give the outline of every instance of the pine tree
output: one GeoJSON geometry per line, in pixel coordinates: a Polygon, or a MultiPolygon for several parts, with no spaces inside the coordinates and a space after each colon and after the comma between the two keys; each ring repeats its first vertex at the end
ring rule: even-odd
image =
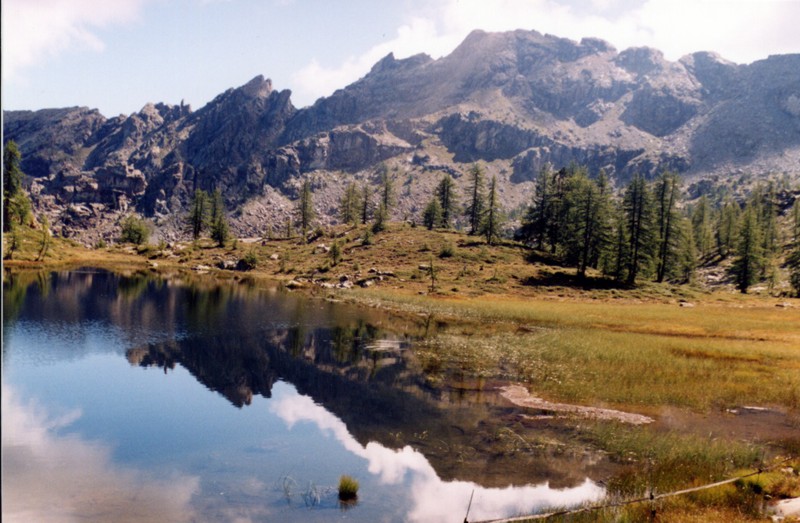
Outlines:
{"type": "MultiPolygon", "coordinates": [[[[790,253],[787,257],[787,266],[789,273],[789,282],[797,297],[800,297],[800,239],[796,235],[793,247],[790,253]]],[[[797,200],[794,207],[797,208],[797,200]]]]}
{"type": "Polygon", "coordinates": [[[716,232],[718,251],[722,259],[727,257],[736,250],[737,243],[741,218],[741,208],[734,200],[728,197],[724,202],[719,212],[719,216],[717,222],[717,230],[716,232]]]}
{"type": "Polygon", "coordinates": [[[545,211],[545,221],[546,237],[550,248],[550,252],[555,254],[561,242],[564,232],[564,226],[566,218],[564,201],[566,182],[570,172],[574,172],[575,166],[571,165],[569,170],[563,168],[553,174],[550,186],[550,193],[545,211]]]}
{"type": "Polygon", "coordinates": [[[541,169],[534,181],[534,197],[532,203],[528,208],[522,221],[522,225],[515,235],[515,239],[535,248],[543,249],[545,236],[547,229],[547,221],[550,193],[550,189],[552,178],[552,173],[549,164],[541,169]]]}
{"type": "Polygon", "coordinates": [[[457,197],[455,185],[452,178],[449,174],[445,174],[437,187],[437,195],[441,212],[440,226],[444,228],[451,228],[457,204],[457,197]]]}
{"type": "Polygon", "coordinates": [[[192,234],[193,239],[196,240],[200,237],[202,233],[209,225],[209,195],[201,189],[196,189],[194,195],[190,208],[188,221],[192,234]]]}
{"type": "Polygon", "coordinates": [[[22,189],[23,174],[20,167],[21,155],[16,144],[13,140],[9,140],[4,147],[3,170],[3,232],[10,232],[13,220],[22,225],[29,218],[31,205],[28,197],[22,189]]]}
{"type": "Polygon", "coordinates": [[[225,210],[224,201],[220,189],[216,188],[211,199],[211,238],[217,242],[218,246],[223,247],[229,238],[229,228],[225,214],[225,210]]]}
{"type": "Polygon", "coordinates": [[[565,253],[565,262],[577,266],[577,273],[580,278],[584,278],[591,259],[595,257],[593,250],[597,246],[594,242],[598,229],[598,223],[600,203],[599,189],[595,183],[588,178],[585,169],[576,169],[565,181],[563,204],[563,211],[565,219],[563,225],[565,229],[561,240],[565,253]]]}
{"type": "Polygon", "coordinates": [[[423,224],[430,230],[440,226],[443,222],[442,213],[442,208],[438,197],[433,197],[425,209],[423,215],[423,224]]]}
{"type": "Polygon", "coordinates": [[[694,276],[697,266],[697,243],[694,237],[694,225],[693,221],[687,218],[682,218],[678,229],[679,237],[675,269],[676,276],[684,283],[689,283],[694,280],[694,276]]]}
{"type": "Polygon", "coordinates": [[[791,223],[792,237],[794,242],[796,243],[800,242],[800,197],[796,197],[791,212],[791,223]]]}
{"type": "Polygon", "coordinates": [[[499,196],[497,193],[497,185],[496,176],[493,176],[490,185],[486,210],[484,219],[481,225],[481,232],[486,238],[488,244],[493,245],[498,241],[501,235],[501,231],[503,220],[503,215],[499,200],[499,196]]]}
{"type": "Polygon", "coordinates": [[[626,235],[628,240],[626,276],[627,285],[633,285],[640,273],[650,262],[652,258],[652,250],[655,239],[652,228],[652,199],[644,179],[641,175],[636,174],[626,189],[623,204],[627,225],[626,235]]]}
{"type": "Polygon", "coordinates": [[[592,254],[589,261],[589,265],[595,268],[599,268],[602,260],[609,256],[609,250],[613,242],[613,232],[612,191],[609,180],[604,169],[601,169],[595,182],[598,192],[595,229],[591,241],[591,250],[592,254]]]}
{"type": "Polygon", "coordinates": [[[679,195],[679,180],[676,173],[664,172],[656,184],[655,194],[656,212],[656,223],[658,230],[658,245],[657,260],[656,281],[661,283],[674,268],[678,242],[678,219],[676,208],[679,195]]]}
{"type": "Polygon", "coordinates": [[[469,235],[474,235],[480,233],[485,204],[483,190],[483,170],[479,164],[475,163],[471,168],[469,173],[470,179],[470,201],[466,210],[466,215],[470,228],[469,235]]]}
{"type": "Polygon", "coordinates": [[[749,204],[744,213],[734,262],[731,270],[735,278],[739,290],[743,293],[747,293],[748,288],[757,281],[763,270],[764,261],[763,240],[758,222],[758,210],[749,204]]]}
{"type": "Polygon", "coordinates": [[[381,200],[378,207],[382,206],[387,218],[395,202],[394,187],[394,180],[385,164],[381,164],[379,169],[381,184],[380,190],[381,200]]]}
{"type": "Polygon", "coordinates": [[[711,206],[705,194],[700,197],[692,214],[691,219],[693,230],[693,235],[695,240],[697,252],[701,259],[707,259],[711,254],[714,247],[714,239],[712,223],[712,211],[711,206]]]}
{"type": "Polygon", "coordinates": [[[346,224],[351,223],[355,224],[356,223],[359,210],[358,193],[355,183],[350,183],[346,188],[340,203],[340,218],[342,222],[346,224]]]}
{"type": "Polygon", "coordinates": [[[314,216],[314,210],[310,180],[305,180],[302,186],[297,212],[302,234],[303,241],[307,239],[308,232],[311,227],[314,216]]]}
{"type": "Polygon", "coordinates": [[[362,186],[361,191],[361,198],[359,199],[360,209],[360,218],[362,226],[368,223],[370,217],[371,203],[371,193],[369,185],[365,182],[362,186]]]}

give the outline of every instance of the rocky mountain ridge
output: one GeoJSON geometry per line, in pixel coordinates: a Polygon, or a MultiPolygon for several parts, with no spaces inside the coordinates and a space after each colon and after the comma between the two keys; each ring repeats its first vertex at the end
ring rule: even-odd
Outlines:
{"type": "Polygon", "coordinates": [[[229,89],[195,112],[188,105],[147,104],[138,113],[110,118],[87,108],[4,111],[4,136],[17,142],[23,155],[23,168],[37,212],[46,212],[62,233],[93,241],[97,235],[111,237],[115,220],[134,209],[154,219],[167,238],[181,234],[180,218],[195,188],[222,190],[231,211],[234,231],[241,235],[262,235],[267,225],[284,223],[302,180],[311,178],[321,221],[335,222],[337,201],[348,182],[373,182],[378,164],[387,165],[398,183],[398,199],[394,218],[417,218],[443,171],[457,176],[479,161],[499,180],[505,208],[512,212],[529,203],[532,177],[547,162],[558,168],[574,161],[587,165],[593,175],[602,168],[621,185],[636,171],[653,176],[664,169],[676,170],[691,179],[747,173],[756,176],[774,173],[800,177],[800,55],[773,56],[749,65],[736,65],[708,52],[694,53],[672,63],[654,49],[634,48],[619,52],[604,41],[587,37],[579,42],[522,30],[504,33],[473,32],[452,54],[436,60],[422,54],[399,60],[390,53],[361,79],[304,109],[294,108],[289,90],[275,91],[270,80],[258,76],[240,88],[229,89]]]}

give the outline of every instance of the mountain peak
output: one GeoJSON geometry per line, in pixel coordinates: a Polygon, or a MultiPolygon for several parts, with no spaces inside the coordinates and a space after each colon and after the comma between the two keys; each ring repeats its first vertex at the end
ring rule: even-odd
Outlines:
{"type": "Polygon", "coordinates": [[[260,74],[241,87],[241,91],[245,94],[253,98],[267,98],[273,91],[272,83],[271,79],[266,79],[260,74]]]}

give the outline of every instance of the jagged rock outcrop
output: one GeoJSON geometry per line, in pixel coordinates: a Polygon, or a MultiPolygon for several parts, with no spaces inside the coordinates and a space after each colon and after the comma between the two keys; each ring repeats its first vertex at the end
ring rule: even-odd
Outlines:
{"type": "Polygon", "coordinates": [[[667,168],[691,177],[723,176],[731,172],[800,174],[800,55],[773,56],[749,65],[735,65],[709,52],[698,52],[671,63],[657,49],[633,48],[619,52],[603,40],[585,38],[579,42],[522,30],[504,33],[473,32],[452,54],[436,60],[422,54],[399,60],[389,53],[363,78],[304,109],[294,108],[289,90],[275,91],[270,80],[258,76],[240,88],[227,90],[196,112],[186,105],[146,104],[139,113],[107,119],[95,110],[79,108],[3,112],[5,137],[18,142],[34,204],[67,233],[81,233],[76,224],[91,226],[132,207],[162,224],[175,222],[196,189],[221,189],[230,209],[247,209],[234,215],[234,230],[241,234],[257,233],[263,222],[284,219],[302,177],[315,176],[320,203],[318,213],[323,220],[335,220],[336,203],[346,182],[372,180],[378,165],[385,162],[402,184],[396,217],[418,215],[440,173],[461,174],[471,162],[482,161],[499,182],[506,206],[512,210],[526,203],[534,174],[548,162],[559,168],[573,161],[587,165],[591,174],[603,169],[620,184],[637,171],[652,176],[667,168]]]}

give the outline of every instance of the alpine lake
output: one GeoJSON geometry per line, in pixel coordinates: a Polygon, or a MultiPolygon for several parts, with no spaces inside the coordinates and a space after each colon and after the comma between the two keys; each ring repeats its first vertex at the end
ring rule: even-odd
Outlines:
{"type": "Polygon", "coordinates": [[[596,481],[609,464],[594,452],[508,452],[515,434],[506,428],[521,416],[520,409],[501,397],[495,384],[472,379],[448,385],[431,383],[414,357],[414,344],[449,326],[430,317],[397,316],[385,311],[313,299],[276,288],[197,277],[163,277],[147,273],[118,274],[92,269],[45,273],[5,273],[4,283],[2,418],[3,486],[3,521],[398,521],[421,522],[495,519],[602,500],[606,490],[596,481]],[[339,502],[337,486],[342,474],[357,479],[359,487],[356,501],[339,502]]]}

